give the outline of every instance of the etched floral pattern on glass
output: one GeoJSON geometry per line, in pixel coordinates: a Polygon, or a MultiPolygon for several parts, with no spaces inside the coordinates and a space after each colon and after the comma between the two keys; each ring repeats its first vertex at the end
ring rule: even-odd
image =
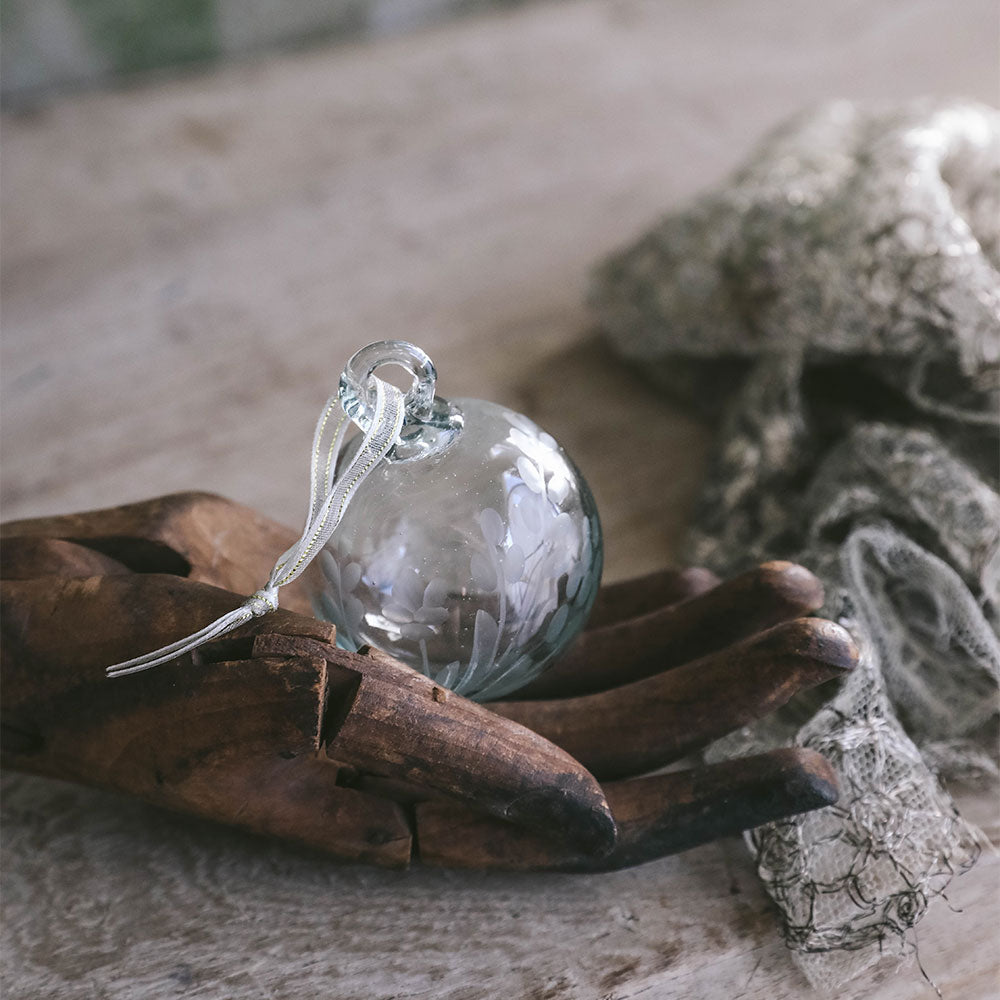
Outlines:
{"type": "Polygon", "coordinates": [[[371,643],[461,694],[482,700],[506,695],[536,677],[568,644],[581,628],[595,598],[601,567],[601,533],[596,508],[586,484],[555,440],[527,418],[501,406],[477,400],[457,400],[464,424],[461,434],[441,453],[411,461],[389,461],[366,481],[320,562],[325,586],[313,597],[317,614],[338,624],[339,642],[348,649],[371,643]]]}

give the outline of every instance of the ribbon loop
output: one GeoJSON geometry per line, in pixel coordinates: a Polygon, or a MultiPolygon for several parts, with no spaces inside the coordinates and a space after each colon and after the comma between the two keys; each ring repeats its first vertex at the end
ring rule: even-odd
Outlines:
{"type": "Polygon", "coordinates": [[[194,634],[162,648],[107,668],[107,677],[117,677],[142,671],[183,656],[201,645],[279,607],[278,590],[300,576],[326,543],[340,522],[358,487],[388,454],[399,438],[405,414],[404,394],[393,385],[371,375],[375,388],[375,403],[372,419],[357,450],[344,469],[338,474],[338,459],[351,421],[336,395],[328,400],[318,420],[313,440],[309,507],[305,526],[299,540],[279,557],[265,586],[246,599],[241,605],[194,634]],[[339,409],[342,417],[333,419],[339,409]]]}

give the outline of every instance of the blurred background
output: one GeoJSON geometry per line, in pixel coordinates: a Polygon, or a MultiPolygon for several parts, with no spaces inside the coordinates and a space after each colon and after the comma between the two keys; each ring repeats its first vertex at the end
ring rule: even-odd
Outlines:
{"type": "Polygon", "coordinates": [[[516,6],[524,0],[264,0],[10,0],[4,4],[2,43],[2,89],[4,100],[23,98],[50,90],[98,85],[131,73],[188,65],[199,65],[235,55],[319,43],[389,36],[480,10],[516,6]]]}

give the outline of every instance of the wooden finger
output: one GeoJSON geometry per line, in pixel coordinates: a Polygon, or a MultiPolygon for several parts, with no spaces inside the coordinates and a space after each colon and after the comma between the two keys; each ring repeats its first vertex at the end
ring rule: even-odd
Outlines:
{"type": "Polygon", "coordinates": [[[0,621],[4,652],[2,664],[4,722],[19,720],[22,730],[37,733],[39,746],[28,763],[55,776],[110,784],[119,767],[130,773],[135,759],[129,749],[137,738],[153,745],[210,748],[215,745],[229,753],[267,751],[299,754],[318,751],[327,684],[327,664],[318,658],[289,669],[275,657],[239,668],[201,662],[196,668],[190,658],[139,674],[108,681],[104,671],[109,662],[127,652],[138,637],[156,643],[177,635],[163,623],[183,620],[184,606],[222,612],[235,596],[172,577],[128,576],[77,579],[52,577],[0,583],[0,621]]]}
{"type": "Polygon", "coordinates": [[[551,839],[440,800],[416,805],[416,826],[420,860],[426,865],[455,868],[585,872],[608,871],[640,864],[779,819],[835,803],[838,783],[827,761],[811,750],[789,748],[717,764],[604,785],[620,833],[614,850],[601,858],[583,855],[551,839]]]}
{"type": "MultiPolygon", "coordinates": [[[[50,578],[4,582],[0,588],[0,619],[3,631],[3,701],[0,734],[3,766],[119,790],[160,806],[320,848],[342,858],[398,867],[410,858],[410,830],[405,814],[393,803],[337,786],[336,769],[318,756],[327,690],[327,663],[322,657],[260,657],[236,661],[166,664],[149,672],[108,681],[103,674],[109,656],[121,655],[121,635],[114,644],[109,622],[134,615],[135,586],[153,580],[126,576],[85,579],[50,578]]],[[[178,615],[177,602],[168,601],[169,590],[210,590],[166,576],[158,604],[167,619],[178,615]]],[[[142,634],[161,639],[157,626],[149,622],[142,634]]],[[[233,597],[220,592],[219,609],[233,597]]]]}
{"type": "Polygon", "coordinates": [[[339,860],[371,864],[386,868],[404,868],[410,863],[413,843],[411,823],[406,810],[395,802],[338,784],[337,767],[321,755],[309,754],[287,758],[270,753],[261,757],[243,757],[213,777],[201,768],[194,769],[184,783],[173,790],[172,801],[165,803],[171,808],[260,834],[323,851],[339,860]]]}
{"type": "Polygon", "coordinates": [[[735,729],[773,711],[798,691],[840,675],[857,664],[857,650],[848,633],[838,625],[821,619],[797,619],[774,627],[730,647],[654,676],[601,693],[557,700],[494,703],[487,707],[547,738],[571,754],[599,778],[634,775],[660,767],[735,729]]]}
{"type": "MultiPolygon", "coordinates": [[[[186,711],[200,726],[199,739],[228,748],[231,755],[303,753],[285,739],[289,711],[303,726],[312,713],[313,753],[328,742],[331,756],[369,771],[420,783],[459,797],[497,815],[535,827],[554,826],[588,850],[605,851],[612,846],[616,830],[601,789],[581,764],[537,735],[435,685],[432,681],[388,658],[347,653],[334,647],[334,626],[280,610],[172,664],[110,681],[104,675],[105,666],[177,639],[235,606],[237,595],[168,575],[137,575],[78,579],[49,578],[3,582],[5,655],[3,663],[4,709],[9,735],[26,747],[32,733],[42,733],[45,752],[33,761],[59,777],[110,785],[142,795],[141,780],[109,773],[108,757],[127,759],[117,748],[131,725],[153,726],[162,703],[163,750],[201,766],[202,753],[193,751],[181,717],[186,711]],[[218,674],[219,661],[322,663],[322,689],[291,690],[284,705],[277,675],[257,691],[254,671],[230,672],[213,688],[205,682],[218,674]],[[259,703],[260,707],[243,719],[243,705],[259,703]],[[86,742],[87,753],[75,752],[74,745],[86,742]],[[60,729],[64,715],[77,721],[60,729]],[[234,729],[234,718],[246,724],[234,729]]],[[[147,756],[132,761],[146,777],[162,763],[147,756]]]]}
{"type": "Polygon", "coordinates": [[[663,606],[634,617],[587,629],[562,658],[534,682],[517,692],[518,698],[551,698],[590,693],[637,680],[701,657],[779,623],[816,610],[823,605],[823,587],[814,575],[803,567],[787,562],[769,562],[706,590],[678,604],[663,606]]]}
{"type": "MultiPolygon", "coordinates": [[[[606,853],[614,843],[616,830],[600,786],[577,760],[536,734],[438,686],[428,678],[382,654],[361,655],[331,649],[338,666],[355,672],[361,679],[348,701],[328,711],[324,732],[328,755],[357,769],[433,789],[473,804],[493,815],[536,829],[554,830],[589,853],[606,853]]],[[[296,651],[321,653],[314,642],[282,633],[256,636],[253,654],[263,656],[296,651]]]]}
{"type": "Polygon", "coordinates": [[[586,626],[591,629],[598,628],[644,615],[703,593],[720,583],[720,579],[709,570],[699,567],[691,567],[683,569],[666,569],[642,576],[601,586],[586,626]]]}
{"type": "MultiPolygon", "coordinates": [[[[69,541],[109,556],[137,573],[172,573],[240,594],[251,594],[266,581],[277,557],[295,541],[296,533],[248,508],[222,497],[202,492],[185,492],[128,505],[89,512],[8,522],[0,530],[3,538],[51,538],[69,541]]],[[[311,613],[307,594],[302,586],[293,584],[281,591],[282,607],[305,614],[311,613]]]]}
{"type": "Polygon", "coordinates": [[[57,538],[24,536],[0,538],[0,578],[9,580],[38,578],[44,576],[87,577],[103,575],[119,575],[131,572],[123,563],[93,549],[57,538]]]}

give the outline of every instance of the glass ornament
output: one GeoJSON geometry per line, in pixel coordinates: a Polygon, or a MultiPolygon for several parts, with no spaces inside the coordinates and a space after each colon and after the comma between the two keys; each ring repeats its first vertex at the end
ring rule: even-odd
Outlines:
{"type": "Polygon", "coordinates": [[[411,344],[390,341],[369,345],[351,358],[340,381],[340,405],[363,431],[372,425],[373,372],[387,363],[401,366],[412,375],[400,438],[390,452],[362,481],[336,530],[317,560],[321,572],[312,575],[314,613],[337,626],[339,644],[350,651],[371,644],[457,693],[480,700],[498,698],[527,684],[561,653],[583,627],[596,595],[602,567],[601,529],[594,500],[579,471],[557,442],[528,418],[501,405],[475,399],[445,400],[434,396],[436,372],[427,354],[411,344]]]}

